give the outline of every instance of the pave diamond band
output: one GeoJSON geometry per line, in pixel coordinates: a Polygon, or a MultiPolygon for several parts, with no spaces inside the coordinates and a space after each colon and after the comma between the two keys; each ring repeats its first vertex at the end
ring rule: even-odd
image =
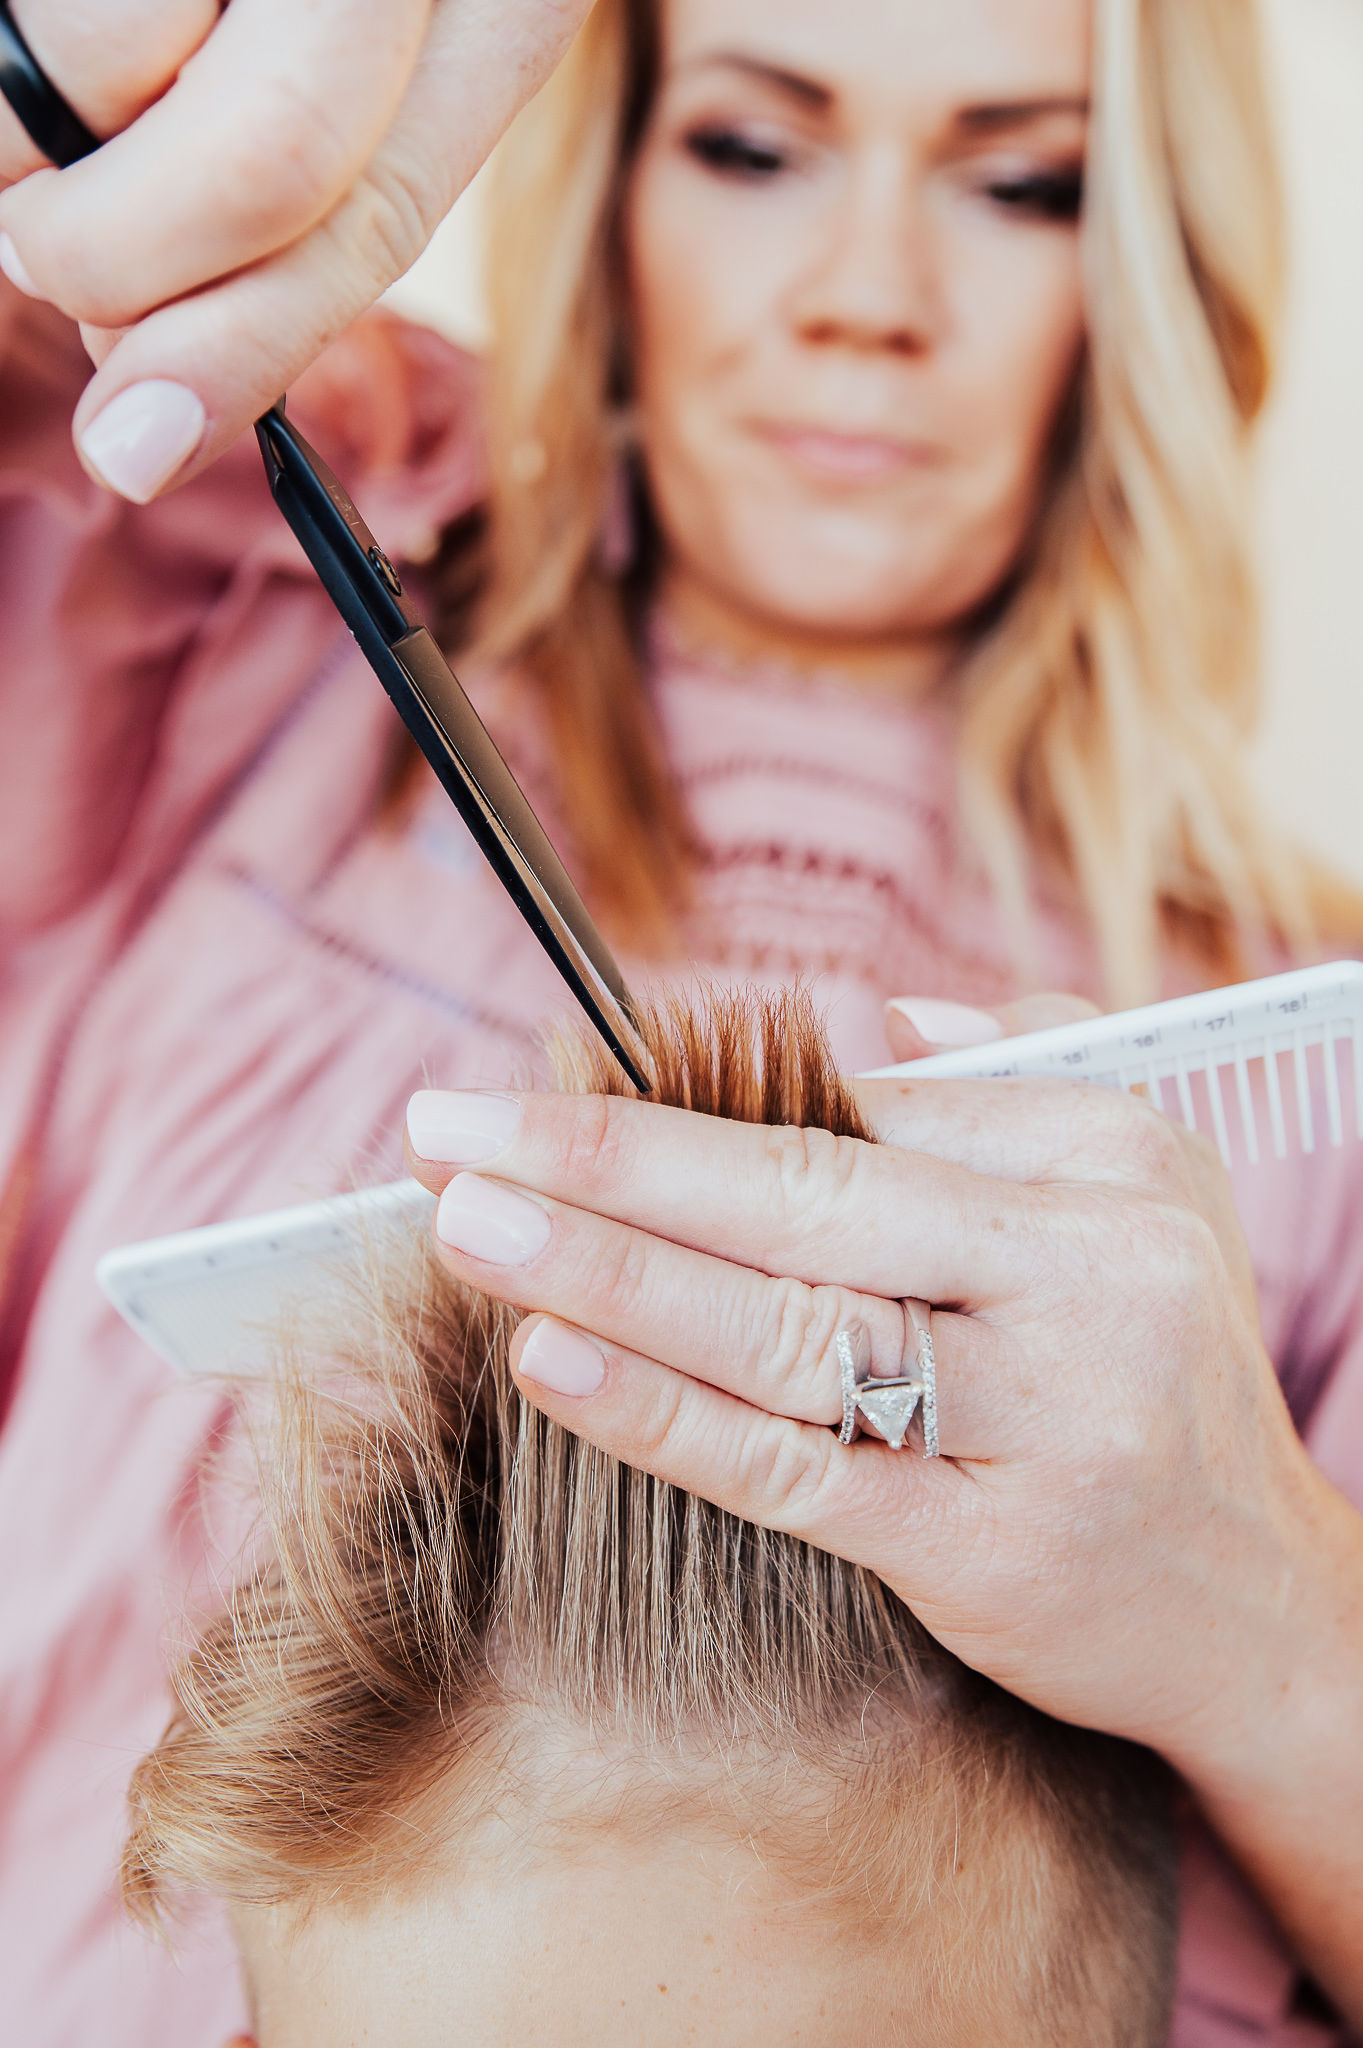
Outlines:
{"type": "Polygon", "coordinates": [[[916,1301],[905,1301],[906,1339],[911,1328],[915,1338],[915,1374],[891,1378],[874,1377],[870,1371],[870,1345],[865,1327],[859,1323],[838,1331],[835,1338],[843,1405],[839,1442],[850,1445],[865,1425],[892,1449],[901,1450],[914,1419],[921,1407],[924,1455],[932,1459],[940,1455],[937,1425],[936,1373],[929,1305],[916,1301]]]}

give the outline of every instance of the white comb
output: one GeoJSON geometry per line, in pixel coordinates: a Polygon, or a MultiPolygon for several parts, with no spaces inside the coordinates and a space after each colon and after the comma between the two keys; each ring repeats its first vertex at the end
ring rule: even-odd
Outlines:
{"type": "MultiPolygon", "coordinates": [[[[1050,1075],[1145,1092],[1162,1109],[1176,1108],[1190,1128],[1199,1128],[1197,1097],[1205,1098],[1207,1123],[1228,1163],[1237,1126],[1249,1161],[1261,1158],[1260,1112],[1278,1157],[1286,1157],[1292,1138],[1307,1153],[1317,1146],[1317,1074],[1329,1141],[1341,1146],[1346,1132],[1339,1060],[1349,1060],[1353,1123],[1363,1138],[1363,965],[1346,961],[891,1067],[861,1078],[977,1078],[1050,1075]]],[[[414,1182],[405,1181],[110,1251],[98,1262],[96,1278],[121,1315],[161,1356],[183,1373],[237,1373],[261,1368],[293,1303],[314,1304],[337,1287],[338,1275],[383,1228],[408,1233],[429,1228],[435,1200],[414,1182]]]]}
{"type": "Polygon", "coordinates": [[[1307,1154],[1317,1149],[1318,1107],[1323,1096],[1325,1130],[1332,1146],[1344,1143],[1345,1123],[1340,1061],[1347,1060],[1356,1134],[1363,1139],[1363,964],[1338,962],[888,1067],[861,1078],[964,1078],[1045,1077],[1082,1079],[1112,1088],[1144,1092],[1159,1109],[1176,1111],[1191,1130],[1199,1129],[1198,1096],[1204,1101],[1203,1122],[1228,1165],[1233,1162],[1232,1127],[1237,1125],[1247,1160],[1256,1165],[1262,1156],[1260,1117],[1266,1120],[1273,1153],[1285,1159],[1292,1141],[1307,1154]]]}
{"type": "Polygon", "coordinates": [[[436,1200],[413,1180],[406,1180],[264,1214],[198,1228],[105,1252],[95,1267],[96,1281],[127,1323],[167,1362],[187,1374],[257,1372],[268,1365],[293,1309],[311,1310],[344,1288],[344,1274],[387,1233],[409,1236],[429,1230],[436,1200]]]}

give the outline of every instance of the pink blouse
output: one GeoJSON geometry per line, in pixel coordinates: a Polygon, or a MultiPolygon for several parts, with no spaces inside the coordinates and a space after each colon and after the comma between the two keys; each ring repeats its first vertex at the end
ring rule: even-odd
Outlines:
{"type": "MultiPolygon", "coordinates": [[[[17,306],[0,297],[0,852],[0,1381],[10,1402],[0,1447],[0,2038],[32,2048],[217,2048],[244,2020],[230,1943],[212,1918],[186,1936],[177,1961],[122,1921],[112,1888],[128,1771],[163,1725],[166,1628],[210,1593],[224,1543],[204,1482],[227,1415],[218,1392],[178,1382],[101,1300],[92,1269],[107,1247],[399,1173],[401,1109],[414,1086],[483,1084],[532,1070],[537,1032],[563,992],[433,783],[397,822],[379,807],[395,721],[272,506],[251,444],[162,504],[135,511],[93,489],[69,450],[68,417],[86,367],[74,335],[48,314],[17,306]]],[[[689,658],[660,638],[649,681],[704,853],[689,948],[710,975],[813,980],[847,1068],[884,1061],[883,1000],[908,991],[987,1003],[1012,991],[1001,924],[956,826],[949,717],[822,680],[689,658]]],[[[1357,1153],[1325,1153],[1243,1177],[1269,1343],[1299,1424],[1324,1468],[1363,1505],[1363,1175],[1357,1153]]],[[[344,344],[313,378],[312,429],[393,554],[410,561],[478,491],[475,369],[432,336],[381,322],[344,344]]],[[[1338,2042],[1328,2023],[1294,2014],[1299,1972],[1265,1917],[1206,1838],[1189,1842],[1177,2048],[1338,2042]]],[[[1046,983],[1083,990],[1095,979],[1089,946],[1055,916],[1045,926],[1046,983]]],[[[489,716],[552,822],[542,753],[486,685],[489,716]]]]}

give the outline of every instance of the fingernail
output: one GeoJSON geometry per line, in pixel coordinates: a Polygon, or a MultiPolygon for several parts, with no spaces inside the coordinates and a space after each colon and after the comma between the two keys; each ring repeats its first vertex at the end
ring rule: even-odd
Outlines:
{"type": "Polygon", "coordinates": [[[407,1133],[414,1152],[423,1160],[462,1166],[480,1164],[494,1157],[515,1136],[521,1121],[521,1103],[512,1096],[490,1092],[421,1090],[412,1095],[406,1114],[407,1133]]]}
{"type": "Polygon", "coordinates": [[[459,1253],[492,1264],[517,1266],[528,1262],[545,1248],[551,1232],[550,1216],[541,1206],[500,1183],[463,1172],[450,1181],[438,1203],[435,1228],[441,1242],[459,1253]]]}
{"type": "Polygon", "coordinates": [[[924,1040],[931,1044],[960,1047],[989,1043],[1003,1037],[1003,1029],[996,1019],[986,1012],[952,1002],[926,998],[897,998],[889,1006],[904,1016],[924,1040]]]}
{"type": "Polygon", "coordinates": [[[45,296],[29,274],[10,235],[0,230],[0,270],[21,292],[36,299],[43,299],[45,296]]]}
{"type": "Polygon", "coordinates": [[[535,1327],[522,1349],[516,1370],[519,1376],[556,1393],[579,1398],[598,1392],[605,1375],[605,1359],[599,1347],[583,1334],[552,1319],[547,1319],[535,1327]]]}
{"type": "Polygon", "coordinates": [[[206,418],[202,402],[194,392],[180,384],[164,379],[150,379],[127,387],[108,402],[80,435],[80,447],[87,460],[111,489],[134,502],[145,503],[184,466],[202,441],[206,418]]]}

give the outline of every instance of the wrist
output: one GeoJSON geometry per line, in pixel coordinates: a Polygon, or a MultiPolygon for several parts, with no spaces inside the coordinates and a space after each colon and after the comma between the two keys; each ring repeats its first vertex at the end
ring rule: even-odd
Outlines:
{"type": "Polygon", "coordinates": [[[1264,1633],[1230,1665],[1225,1716],[1202,1715],[1164,1750],[1194,1792],[1207,1818],[1305,1963],[1356,2027],[1363,2027],[1363,1784],[1357,1761],[1359,1729],[1363,1722],[1363,1518],[1313,1469],[1311,1497],[1283,1547],[1289,1566],[1258,1616],[1264,1633]]]}
{"type": "Polygon", "coordinates": [[[1197,1707],[1153,1742],[1212,1812],[1295,1794],[1305,1800],[1315,1779],[1330,1780],[1344,1748],[1355,1752],[1363,1706],[1363,1519],[1303,1454],[1288,1500],[1280,1500],[1255,1555],[1226,1586],[1225,1611],[1208,1630],[1206,1680],[1197,1707]]]}

